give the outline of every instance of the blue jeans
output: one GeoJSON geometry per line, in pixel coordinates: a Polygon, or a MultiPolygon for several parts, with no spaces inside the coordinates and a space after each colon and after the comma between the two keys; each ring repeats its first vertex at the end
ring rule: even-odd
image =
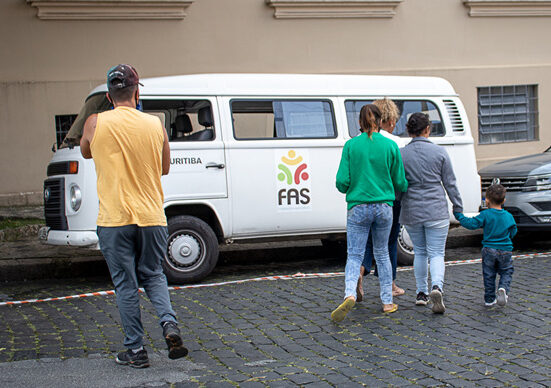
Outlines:
{"type": "Polygon", "coordinates": [[[508,294],[514,270],[512,256],[512,252],[486,247],[482,248],[482,264],[484,285],[485,291],[484,296],[485,302],[490,303],[496,299],[496,277],[499,272],[500,277],[498,285],[498,288],[504,288],[508,294]]]}
{"type": "MultiPolygon", "coordinates": [[[[393,217],[392,225],[388,241],[388,247],[392,270],[392,276],[393,282],[396,278],[397,260],[397,242],[400,231],[399,217],[401,209],[401,205],[400,201],[394,201],[392,209],[393,217]]],[[[372,266],[373,258],[373,253],[372,232],[370,231],[363,262],[362,265],[365,269],[365,275],[369,274],[372,266]]],[[[377,266],[375,268],[374,275],[378,276],[377,266]]]]}
{"type": "Polygon", "coordinates": [[[444,259],[445,247],[449,226],[449,220],[430,221],[418,224],[404,225],[411,239],[414,247],[414,272],[416,280],[417,293],[421,292],[428,294],[428,286],[427,281],[429,264],[430,266],[431,284],[431,288],[436,285],[442,290],[444,281],[445,269],[444,259]]]}
{"type": "Polygon", "coordinates": [[[117,303],[125,335],[124,344],[127,348],[134,349],[142,347],[144,331],[141,320],[138,289],[141,284],[160,318],[160,324],[169,321],[176,323],[176,316],[171,306],[166,277],[163,272],[161,264],[165,254],[167,245],[167,230],[165,226],[138,227],[136,224],[117,227],[102,227],[98,226],[97,231],[101,250],[106,260],[115,289],[117,303]]]}
{"type": "Polygon", "coordinates": [[[386,204],[359,204],[348,210],[347,219],[347,261],[345,269],[345,298],[351,296],[356,297],[356,292],[357,282],[360,275],[360,268],[364,257],[366,245],[370,230],[373,232],[374,256],[379,271],[380,297],[383,304],[390,304],[393,302],[392,295],[392,271],[388,251],[388,238],[392,224],[392,210],[390,206],[386,204]]]}

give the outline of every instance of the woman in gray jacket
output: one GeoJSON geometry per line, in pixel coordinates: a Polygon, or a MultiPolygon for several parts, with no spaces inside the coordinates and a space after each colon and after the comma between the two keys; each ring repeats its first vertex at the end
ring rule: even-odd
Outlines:
{"type": "Polygon", "coordinates": [[[435,313],[443,313],[445,309],[442,294],[445,270],[444,259],[445,246],[449,227],[449,215],[446,192],[453,206],[453,212],[460,212],[462,208],[462,202],[456,182],[455,176],[449,156],[444,148],[434,144],[428,139],[431,127],[428,115],[419,112],[412,114],[406,125],[409,135],[413,138],[410,143],[401,150],[406,176],[409,186],[402,198],[402,205],[400,223],[404,225],[411,238],[414,248],[414,272],[416,280],[417,294],[416,305],[426,305],[429,299],[427,281],[428,269],[430,265],[431,285],[430,299],[433,304],[431,309],[435,313]]]}

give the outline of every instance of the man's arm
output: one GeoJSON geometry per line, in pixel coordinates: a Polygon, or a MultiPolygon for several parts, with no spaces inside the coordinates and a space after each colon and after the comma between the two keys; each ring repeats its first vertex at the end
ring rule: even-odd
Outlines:
{"type": "Polygon", "coordinates": [[[170,149],[168,140],[168,136],[165,128],[163,126],[163,130],[164,140],[162,154],[162,175],[166,175],[169,173],[170,167],[170,149]]]}
{"type": "Polygon", "coordinates": [[[95,132],[97,121],[97,114],[93,114],[89,116],[84,125],[83,134],[80,141],[80,148],[82,156],[86,159],[92,158],[92,155],[90,147],[90,143],[93,138],[95,132]]]}

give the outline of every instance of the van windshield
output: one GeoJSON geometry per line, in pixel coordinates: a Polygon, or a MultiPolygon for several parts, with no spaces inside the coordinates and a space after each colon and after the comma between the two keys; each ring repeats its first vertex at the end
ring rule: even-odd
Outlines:
{"type": "Polygon", "coordinates": [[[111,105],[107,99],[105,93],[101,93],[90,96],[86,101],[78,115],[68,132],[59,148],[73,147],[79,145],[82,136],[84,124],[86,120],[91,114],[100,113],[109,109],[110,109],[111,105]]]}

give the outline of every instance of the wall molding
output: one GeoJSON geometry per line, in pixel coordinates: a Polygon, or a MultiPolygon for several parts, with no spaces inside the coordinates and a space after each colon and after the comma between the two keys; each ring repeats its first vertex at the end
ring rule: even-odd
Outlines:
{"type": "Polygon", "coordinates": [[[186,9],[196,0],[26,0],[27,4],[38,9],[37,17],[42,20],[182,20],[187,16],[186,9]]]}
{"type": "Polygon", "coordinates": [[[313,19],[320,18],[392,18],[395,14],[395,8],[404,0],[265,0],[267,5],[274,8],[274,17],[277,19],[294,19],[309,18],[313,19]]]}
{"type": "Polygon", "coordinates": [[[7,193],[0,194],[0,207],[26,206],[30,206],[43,205],[43,191],[37,191],[35,192],[7,193]]]}
{"type": "Polygon", "coordinates": [[[551,16],[551,0],[463,0],[463,4],[469,9],[469,16],[474,17],[532,17],[551,16]]]}

